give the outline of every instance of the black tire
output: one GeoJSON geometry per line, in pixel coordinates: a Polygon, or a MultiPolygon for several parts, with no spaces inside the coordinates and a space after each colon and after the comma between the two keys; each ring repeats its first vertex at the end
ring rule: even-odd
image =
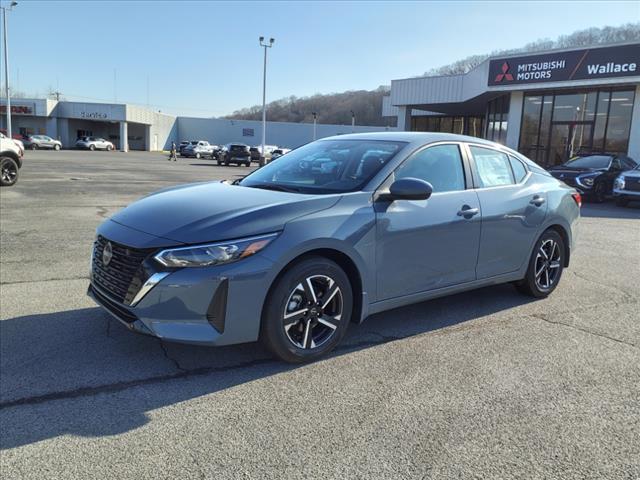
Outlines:
{"type": "Polygon", "coordinates": [[[564,267],[565,257],[565,247],[564,242],[560,234],[552,228],[544,232],[535,244],[529,263],[526,275],[522,281],[516,283],[517,289],[522,293],[538,298],[544,298],[551,294],[557,286],[561,278],[564,267]],[[545,259],[542,249],[546,252],[548,258],[545,259]],[[555,247],[551,246],[548,242],[553,242],[555,247]],[[544,244],[548,247],[543,248],[544,244]]]}
{"type": "Polygon", "coordinates": [[[306,258],[288,269],[277,281],[270,290],[263,311],[261,327],[261,341],[275,356],[289,363],[302,363],[316,360],[331,351],[343,338],[350,322],[353,305],[353,295],[349,279],[343,270],[334,262],[325,258],[316,256],[306,258]],[[290,314],[288,328],[285,327],[287,310],[290,314]],[[315,295],[317,303],[310,305],[309,300],[315,295]],[[322,297],[330,297],[324,306],[322,297]],[[307,278],[314,290],[311,295],[307,278]],[[307,311],[291,317],[292,312],[300,312],[307,311]]]}
{"type": "Polygon", "coordinates": [[[32,144],[30,147],[31,150],[37,150],[38,148],[39,147],[35,144],[32,144]]]}
{"type": "Polygon", "coordinates": [[[5,186],[12,186],[17,182],[19,174],[19,168],[17,162],[13,159],[9,157],[0,157],[0,185],[5,186]]]}
{"type": "Polygon", "coordinates": [[[602,203],[605,201],[606,195],[606,188],[604,183],[600,182],[595,184],[592,196],[594,202],[597,203],[602,203]]]}
{"type": "Polygon", "coordinates": [[[111,151],[112,150],[112,146],[111,145],[107,145],[106,149],[107,151],[111,151]]]}
{"type": "Polygon", "coordinates": [[[628,205],[629,201],[628,199],[622,198],[617,198],[616,201],[616,205],[620,207],[625,207],[628,205]]]}
{"type": "Polygon", "coordinates": [[[89,147],[89,149],[90,151],[94,151],[95,149],[95,145],[91,144],[89,147]]]}
{"type": "Polygon", "coordinates": [[[251,162],[249,161],[247,162],[246,163],[245,161],[244,166],[249,167],[251,166],[251,162]]]}
{"type": "Polygon", "coordinates": [[[54,146],[54,150],[57,151],[59,151],[61,148],[59,144],[55,144],[54,146]]]}
{"type": "Polygon", "coordinates": [[[217,161],[217,165],[220,166],[222,166],[223,165],[221,160],[219,158],[217,161]]]}

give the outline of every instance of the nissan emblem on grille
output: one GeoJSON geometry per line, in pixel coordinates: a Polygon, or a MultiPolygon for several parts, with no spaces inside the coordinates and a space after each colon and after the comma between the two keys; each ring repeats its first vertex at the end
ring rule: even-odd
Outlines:
{"type": "Polygon", "coordinates": [[[107,242],[103,250],[102,257],[102,263],[106,268],[109,264],[111,260],[113,255],[111,242],[107,242]]]}

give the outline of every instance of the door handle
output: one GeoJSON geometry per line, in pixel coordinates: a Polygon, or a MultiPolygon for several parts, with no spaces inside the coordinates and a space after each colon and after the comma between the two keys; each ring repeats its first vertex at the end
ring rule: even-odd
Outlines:
{"type": "Polygon", "coordinates": [[[536,195],[529,203],[538,207],[544,204],[545,203],[545,199],[543,197],[536,195]]]}
{"type": "Polygon", "coordinates": [[[457,215],[460,216],[467,218],[468,217],[470,218],[474,216],[479,213],[479,209],[477,208],[471,208],[471,207],[467,205],[463,205],[463,206],[460,211],[457,212],[457,215]]]}

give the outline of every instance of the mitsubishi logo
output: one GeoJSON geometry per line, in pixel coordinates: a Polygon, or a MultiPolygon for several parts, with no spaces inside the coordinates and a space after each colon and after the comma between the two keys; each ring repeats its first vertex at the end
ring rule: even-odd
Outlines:
{"type": "Polygon", "coordinates": [[[104,248],[102,254],[102,262],[105,268],[108,266],[111,260],[113,255],[111,242],[107,242],[107,243],[104,248]]]}
{"type": "Polygon", "coordinates": [[[510,68],[509,64],[505,61],[502,65],[501,67],[502,73],[499,73],[495,78],[495,82],[501,82],[504,80],[511,81],[515,80],[514,79],[512,74],[508,72],[510,68]]]}

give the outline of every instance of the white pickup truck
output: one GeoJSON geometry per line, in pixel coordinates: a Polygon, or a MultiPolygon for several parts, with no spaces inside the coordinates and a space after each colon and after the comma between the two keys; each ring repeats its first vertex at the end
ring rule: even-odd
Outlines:
{"type": "Polygon", "coordinates": [[[200,140],[187,145],[181,152],[181,156],[186,157],[194,157],[198,159],[205,157],[214,158],[214,157],[219,149],[220,148],[216,145],[211,144],[207,141],[200,140]]]}
{"type": "Polygon", "coordinates": [[[17,182],[19,170],[22,165],[22,159],[24,152],[24,150],[18,142],[8,138],[4,134],[0,133],[0,186],[12,186],[17,182]]]}

